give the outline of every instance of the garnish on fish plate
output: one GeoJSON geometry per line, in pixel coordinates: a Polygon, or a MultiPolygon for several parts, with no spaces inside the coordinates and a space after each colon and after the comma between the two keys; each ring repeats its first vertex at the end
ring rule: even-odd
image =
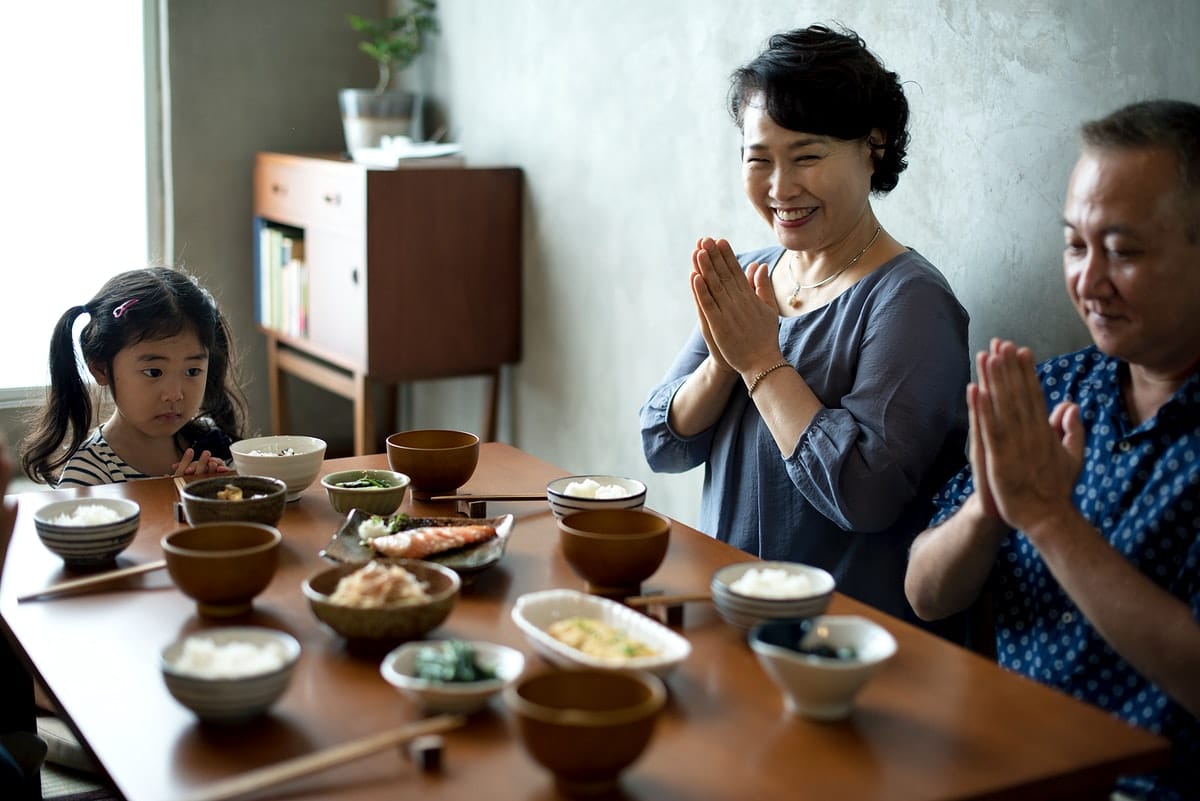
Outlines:
{"type": "Polygon", "coordinates": [[[403,529],[405,525],[409,520],[409,516],[404,513],[398,513],[388,518],[378,515],[373,515],[368,519],[359,524],[357,532],[360,540],[368,545],[376,538],[392,534],[403,529]]]}

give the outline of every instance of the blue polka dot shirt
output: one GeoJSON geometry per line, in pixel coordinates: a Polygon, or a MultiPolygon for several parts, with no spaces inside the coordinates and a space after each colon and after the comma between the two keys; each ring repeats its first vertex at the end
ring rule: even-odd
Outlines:
{"type": "MultiPolygon", "coordinates": [[[[1049,408],[1066,399],[1078,403],[1086,433],[1084,464],[1074,490],[1074,506],[1120,553],[1156,583],[1189,606],[1195,619],[1200,622],[1200,373],[1194,373],[1156,415],[1135,427],[1125,411],[1120,384],[1125,364],[1091,347],[1040,363],[1038,372],[1049,408]]],[[[991,576],[996,618],[998,660],[1002,666],[1062,690],[1132,723],[1169,738],[1173,742],[1172,767],[1159,774],[1123,777],[1118,788],[1132,797],[1157,800],[1200,799],[1200,722],[1140,674],[1110,648],[1059,585],[1031,543],[1018,532],[1005,538],[991,576]]],[[[934,526],[949,517],[973,491],[969,465],[937,495],[934,526]]]]}

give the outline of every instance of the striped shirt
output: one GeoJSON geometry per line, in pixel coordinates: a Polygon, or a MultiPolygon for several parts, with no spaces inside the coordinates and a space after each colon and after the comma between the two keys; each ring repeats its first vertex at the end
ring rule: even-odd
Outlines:
{"type": "Polygon", "coordinates": [[[57,487],[62,488],[91,486],[101,484],[119,483],[150,477],[126,463],[119,455],[115,453],[104,437],[102,426],[96,428],[75,453],[70,458],[63,469],[57,487]]]}

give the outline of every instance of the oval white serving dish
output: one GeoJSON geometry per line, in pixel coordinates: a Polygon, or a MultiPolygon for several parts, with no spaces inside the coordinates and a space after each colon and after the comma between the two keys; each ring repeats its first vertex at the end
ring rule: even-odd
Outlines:
{"type": "Polygon", "coordinates": [[[614,601],[573,590],[555,589],[528,593],[518,597],[510,615],[535,651],[557,665],[568,667],[585,667],[609,670],[645,670],[663,677],[687,658],[691,651],[691,645],[687,639],[643,614],[614,601]],[[572,617],[592,618],[624,631],[631,638],[641,642],[657,652],[654,656],[635,657],[622,659],[606,659],[588,655],[557,640],[546,631],[553,622],[572,617]]]}

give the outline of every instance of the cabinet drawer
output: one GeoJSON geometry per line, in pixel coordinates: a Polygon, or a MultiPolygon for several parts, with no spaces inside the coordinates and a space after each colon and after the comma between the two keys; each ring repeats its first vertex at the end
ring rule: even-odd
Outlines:
{"type": "Polygon", "coordinates": [[[255,215],[301,227],[317,226],[343,228],[362,228],[365,210],[366,172],[352,165],[308,161],[304,163],[286,159],[274,159],[259,155],[255,165],[255,215]]]}

